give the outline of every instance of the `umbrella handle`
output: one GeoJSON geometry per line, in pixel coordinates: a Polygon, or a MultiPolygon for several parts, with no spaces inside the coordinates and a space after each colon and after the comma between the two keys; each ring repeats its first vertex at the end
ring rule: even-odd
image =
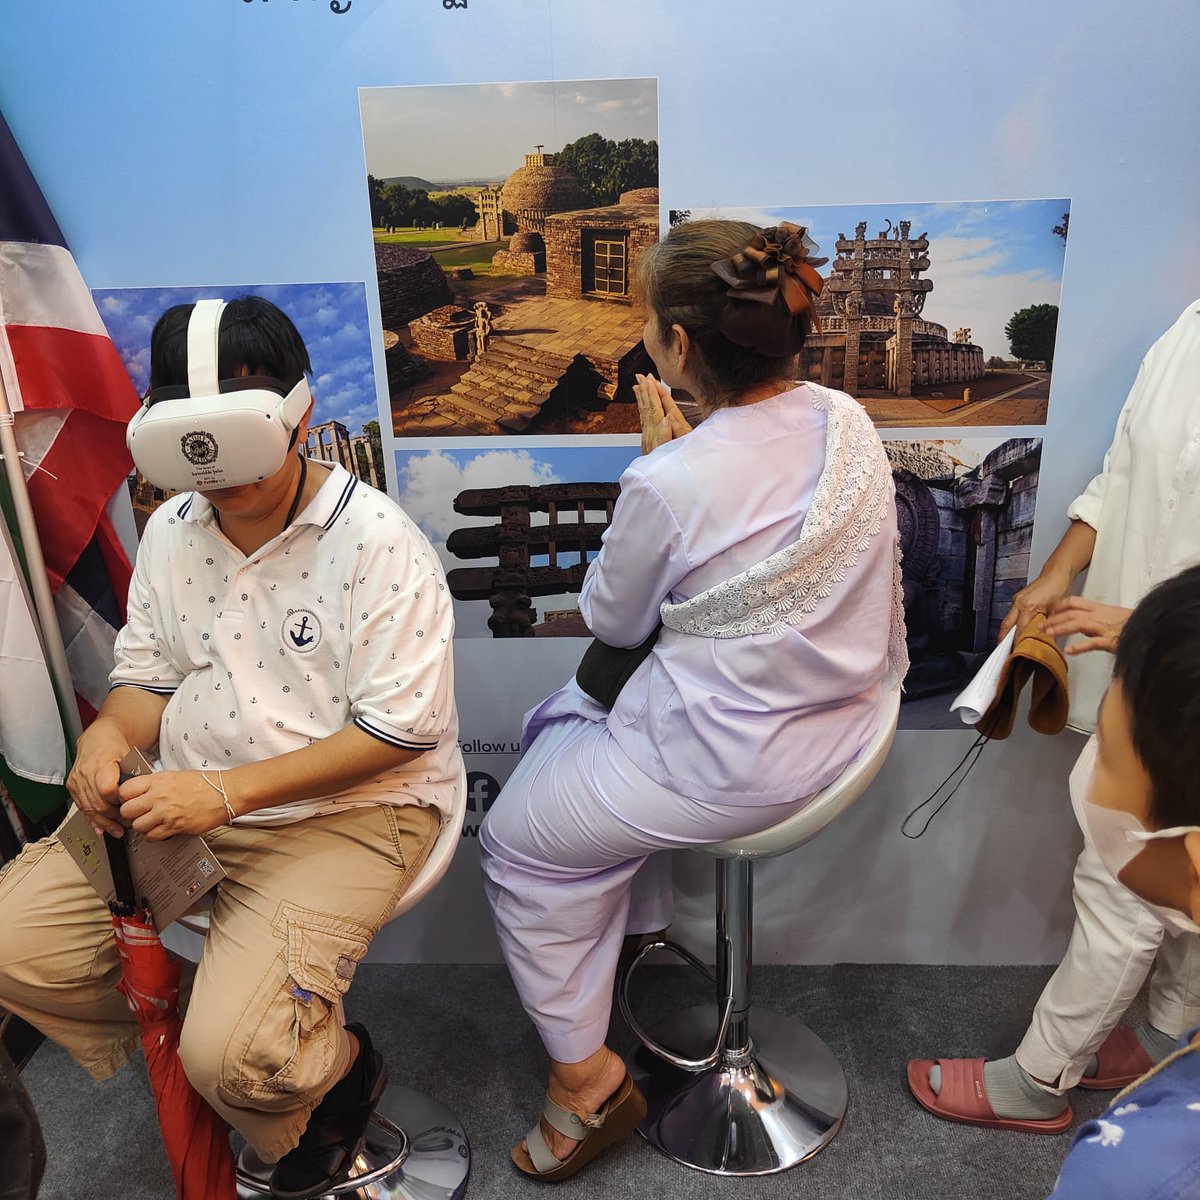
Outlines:
{"type": "Polygon", "coordinates": [[[103,838],[113,879],[116,902],[136,907],[136,896],[130,868],[125,838],[115,838],[106,833],[103,838]]]}

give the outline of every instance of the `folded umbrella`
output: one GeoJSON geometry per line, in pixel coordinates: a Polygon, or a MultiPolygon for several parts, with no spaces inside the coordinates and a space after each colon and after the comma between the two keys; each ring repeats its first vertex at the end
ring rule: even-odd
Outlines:
{"type": "Polygon", "coordinates": [[[124,840],[104,836],[117,898],[110,904],[122,975],[118,990],[124,995],[136,1017],[157,1108],[161,1132],[174,1177],[178,1200],[237,1200],[234,1161],[229,1142],[229,1126],[191,1086],[177,1054],[181,1025],[178,1004],[181,964],[170,959],[146,907],[137,905],[124,840]]]}

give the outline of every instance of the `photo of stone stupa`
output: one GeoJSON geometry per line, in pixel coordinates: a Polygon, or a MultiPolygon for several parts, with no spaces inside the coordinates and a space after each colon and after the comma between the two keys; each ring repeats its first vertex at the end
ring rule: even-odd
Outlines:
{"type": "Polygon", "coordinates": [[[366,90],[362,97],[381,319],[395,435],[435,437],[638,432],[632,377],[651,366],[640,341],[643,321],[633,302],[633,281],[640,255],[659,235],[656,84],[650,79],[366,90]],[[465,136],[446,136],[450,119],[465,122],[465,136]],[[439,134],[434,138],[425,119],[436,107],[439,134]],[[422,174],[385,175],[391,163],[422,174]],[[555,148],[537,139],[558,128],[555,148]]]}
{"type": "Polygon", "coordinates": [[[855,205],[773,209],[693,210],[671,214],[671,220],[726,217],[768,226],[786,220],[805,227],[829,262],[818,269],[826,283],[816,305],[821,329],[812,331],[800,356],[798,377],[849,393],[861,401],[879,427],[1045,424],[1049,399],[1064,251],[1069,221],[1069,200],[1055,199],[944,204],[855,205]]]}

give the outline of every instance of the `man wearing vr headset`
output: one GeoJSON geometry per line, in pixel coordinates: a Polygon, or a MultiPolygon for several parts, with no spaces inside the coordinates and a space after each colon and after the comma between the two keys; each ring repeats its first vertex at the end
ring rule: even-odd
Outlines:
{"type": "MultiPolygon", "coordinates": [[[[284,1199],[321,1195],[350,1167],[387,1073],[363,1026],[342,1027],[341,1001],[368,946],[423,863],[447,814],[460,814],[465,792],[453,694],[451,601],[435,551],[397,505],[338,466],[302,457],[311,409],[308,352],[289,318],[263,299],[252,297],[172,308],[158,321],[151,344],[151,391],[128,433],[138,468],[156,485],[181,491],[153,513],[141,541],[109,696],[81,739],[68,787],[94,828],[119,836],[127,825],[156,840],[179,834],[204,834],[225,870],[184,1023],[179,1055],[192,1084],[274,1169],[272,1193],[284,1199]],[[163,769],[119,784],[118,763],[132,747],[155,747],[163,769]]],[[[114,987],[120,972],[107,911],[55,837],[28,848],[0,878],[0,1001],[61,1044],[98,1080],[115,1072],[139,1041],[131,1015],[114,987]]]]}

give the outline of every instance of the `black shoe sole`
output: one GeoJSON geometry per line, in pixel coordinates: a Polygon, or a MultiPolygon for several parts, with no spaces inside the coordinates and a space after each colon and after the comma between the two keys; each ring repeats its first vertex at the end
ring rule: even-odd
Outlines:
{"type": "Polygon", "coordinates": [[[373,1056],[379,1063],[379,1069],[368,1097],[370,1104],[370,1114],[361,1134],[348,1157],[346,1166],[336,1173],[326,1178],[317,1186],[300,1191],[277,1191],[272,1180],[270,1187],[270,1194],[274,1200],[315,1200],[324,1195],[333,1187],[349,1179],[349,1172],[362,1150],[375,1109],[386,1087],[388,1079],[388,1066],[378,1051],[372,1050],[373,1056]]]}

